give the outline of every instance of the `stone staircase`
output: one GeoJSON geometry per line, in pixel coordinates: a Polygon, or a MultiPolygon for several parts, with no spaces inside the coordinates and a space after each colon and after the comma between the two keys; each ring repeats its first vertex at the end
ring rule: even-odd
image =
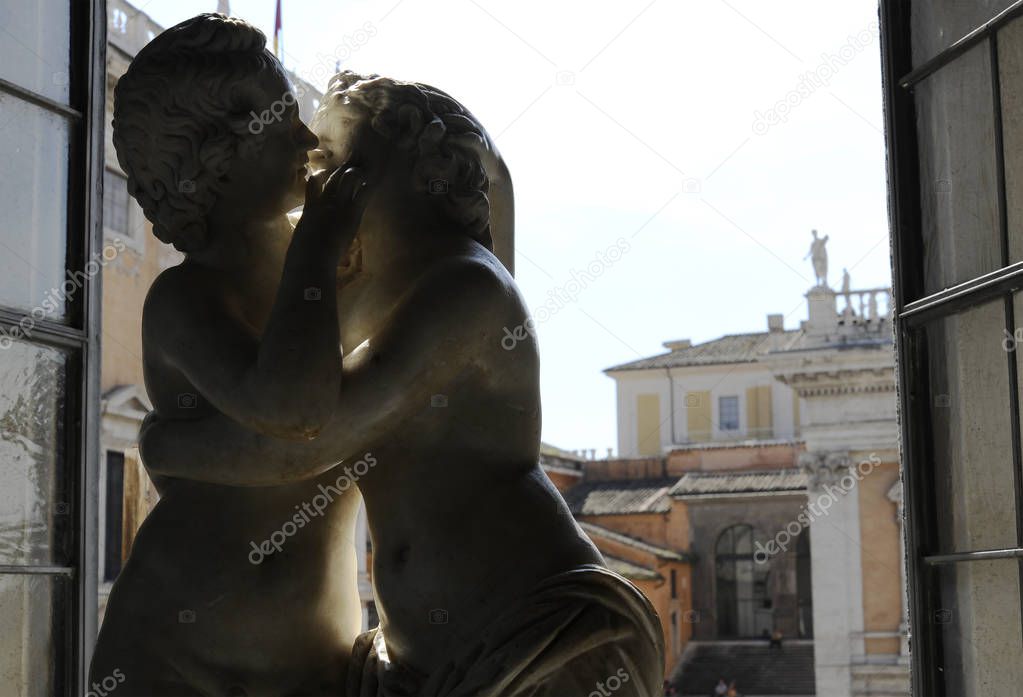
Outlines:
{"type": "Polygon", "coordinates": [[[785,641],[782,650],[768,648],[767,641],[732,641],[690,642],[678,666],[673,673],[671,679],[679,695],[705,697],[711,694],[720,677],[736,681],[737,688],[742,695],[809,696],[815,695],[815,682],[813,641],[785,641]]]}
{"type": "Polygon", "coordinates": [[[857,697],[910,697],[910,674],[908,665],[874,664],[861,664],[852,666],[853,695],[857,697]]]}

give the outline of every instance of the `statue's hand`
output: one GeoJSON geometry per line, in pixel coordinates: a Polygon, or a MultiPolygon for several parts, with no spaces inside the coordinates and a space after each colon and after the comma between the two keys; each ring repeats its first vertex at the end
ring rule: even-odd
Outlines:
{"type": "Polygon", "coordinates": [[[332,172],[328,170],[310,176],[307,184],[306,199],[299,224],[312,225],[325,232],[339,236],[342,243],[342,250],[346,250],[350,245],[358,230],[368,197],[366,176],[360,168],[342,166],[332,172]]]}

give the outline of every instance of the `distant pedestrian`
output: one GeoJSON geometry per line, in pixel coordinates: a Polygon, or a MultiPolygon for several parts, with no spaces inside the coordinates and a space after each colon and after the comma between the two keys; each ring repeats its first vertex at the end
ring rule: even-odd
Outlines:
{"type": "Polygon", "coordinates": [[[727,688],[726,697],[741,697],[739,692],[737,690],[736,686],[736,682],[733,680],[727,688]]]}
{"type": "Polygon", "coordinates": [[[782,643],[783,635],[781,631],[776,629],[772,634],[770,638],[769,649],[773,649],[777,648],[778,650],[782,650],[782,643]]]}
{"type": "Polygon", "coordinates": [[[722,676],[719,681],[714,690],[715,697],[725,697],[728,691],[728,685],[722,676]]]}

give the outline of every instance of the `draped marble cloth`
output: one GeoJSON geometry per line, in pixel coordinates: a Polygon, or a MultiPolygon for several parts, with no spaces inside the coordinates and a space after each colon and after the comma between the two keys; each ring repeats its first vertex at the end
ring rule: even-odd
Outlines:
{"type": "Polygon", "coordinates": [[[482,631],[475,642],[466,645],[460,655],[431,675],[420,675],[388,660],[382,633],[377,628],[359,636],[354,645],[347,686],[347,697],[585,697],[594,692],[601,694],[597,685],[620,682],[613,697],[652,697],[663,693],[664,644],[659,619],[646,597],[626,579],[602,567],[587,564],[552,577],[539,584],[534,591],[504,611],[482,631]]]}

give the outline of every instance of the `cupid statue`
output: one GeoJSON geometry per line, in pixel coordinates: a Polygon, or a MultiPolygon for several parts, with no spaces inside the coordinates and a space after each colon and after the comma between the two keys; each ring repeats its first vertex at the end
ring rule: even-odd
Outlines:
{"type": "Polygon", "coordinates": [[[826,234],[823,238],[818,237],[818,232],[815,228],[812,232],[813,239],[808,253],[804,259],[809,258],[811,259],[816,279],[817,286],[823,288],[827,288],[827,279],[828,261],[826,247],[829,238],[826,234]]]}
{"type": "Polygon", "coordinates": [[[645,596],[609,569],[538,465],[540,414],[538,351],[531,335],[510,352],[502,348],[502,329],[530,320],[512,277],[493,251],[495,238],[511,236],[511,179],[491,139],[477,119],[451,96],[429,85],[345,72],[334,77],[309,130],[293,110],[254,136],[239,115],[261,112],[292,89],[259,30],[237,19],[204,14],[164,32],[137,55],[115,93],[114,141],[130,187],[159,236],[187,254],[184,262],[160,275],[147,298],[143,320],[144,365],[154,407],[139,438],[142,458],[162,497],[143,525],[110,598],[90,673],[99,679],[118,668],[125,676],[119,696],[206,694],[241,695],[585,695],[614,675],[620,697],[659,694],[664,676],[661,624],[645,596]],[[360,495],[365,501],[373,547],[373,578],[381,625],[359,636],[354,527],[360,495]],[[306,206],[293,229],[285,213],[303,198],[306,206]]]}

